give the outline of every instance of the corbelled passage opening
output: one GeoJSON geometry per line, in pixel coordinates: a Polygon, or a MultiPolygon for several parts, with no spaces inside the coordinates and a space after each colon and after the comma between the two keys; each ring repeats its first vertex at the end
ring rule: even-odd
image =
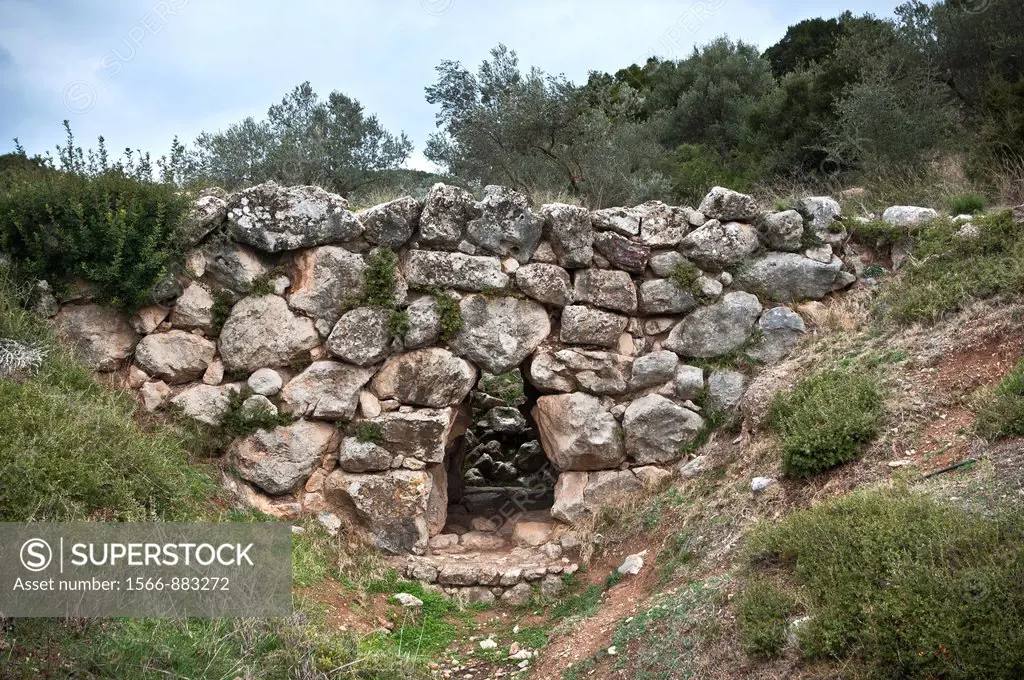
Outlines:
{"type": "Polygon", "coordinates": [[[465,403],[461,404],[445,458],[448,502],[446,527],[430,541],[431,553],[488,552],[499,551],[518,545],[530,545],[549,537],[555,526],[550,516],[557,473],[545,456],[531,412],[539,393],[524,378],[523,369],[515,369],[500,375],[483,373],[465,403]],[[531,536],[517,536],[516,523],[522,522],[536,534],[531,536]]]}

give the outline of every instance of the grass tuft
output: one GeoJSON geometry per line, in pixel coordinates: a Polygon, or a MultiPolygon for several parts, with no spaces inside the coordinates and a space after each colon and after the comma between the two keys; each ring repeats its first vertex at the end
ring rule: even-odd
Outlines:
{"type": "Polygon", "coordinates": [[[962,193],[951,196],[947,202],[948,210],[952,215],[971,214],[977,214],[982,213],[986,210],[987,202],[983,195],[975,193],[962,193]]]}

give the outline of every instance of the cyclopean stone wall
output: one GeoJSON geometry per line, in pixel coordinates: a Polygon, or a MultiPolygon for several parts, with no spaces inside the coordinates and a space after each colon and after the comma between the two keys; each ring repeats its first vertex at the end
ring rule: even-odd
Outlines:
{"type": "Polygon", "coordinates": [[[807,198],[795,210],[762,214],[750,197],[716,187],[696,209],[651,202],[636,207],[595,210],[560,203],[534,207],[523,194],[498,186],[485,187],[482,200],[455,186],[435,184],[423,202],[406,197],[353,214],[344,198],[312,186],[284,187],[270,182],[232,194],[211,193],[198,199],[189,226],[193,249],[187,253],[187,273],[158,286],[155,304],[128,318],[79,297],[62,305],[54,320],[98,372],[120,371],[150,412],[172,408],[214,426],[223,418],[231,391],[251,390],[243,409],[281,411],[294,417],[294,422],[237,439],[224,454],[225,481],[247,502],[283,517],[314,513],[351,524],[387,552],[420,554],[445,525],[449,464],[469,421],[468,396],[481,376],[520,369],[537,397],[529,414],[557,480],[552,515],[571,523],[610,496],[662,483],[705,424],[699,405],[733,408],[743,394],[745,376],[731,371],[704,371],[691,361],[746,353],[768,364],[781,359],[805,330],[789,302],[821,298],[855,281],[840,256],[846,237],[835,200],[807,198]],[[368,264],[384,246],[397,253],[398,267],[390,299],[363,306],[368,264]],[[457,301],[463,327],[445,339],[452,315],[439,308],[439,293],[457,301]],[[672,277],[689,263],[701,269],[688,279],[672,277]]]}

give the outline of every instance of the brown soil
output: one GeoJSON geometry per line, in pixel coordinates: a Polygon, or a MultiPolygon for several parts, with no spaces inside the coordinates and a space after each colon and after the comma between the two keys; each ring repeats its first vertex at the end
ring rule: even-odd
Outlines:
{"type": "Polygon", "coordinates": [[[532,680],[557,680],[561,678],[565,669],[595,655],[599,651],[610,647],[612,635],[622,619],[639,613],[645,601],[657,588],[658,578],[654,563],[656,548],[664,538],[664,533],[654,540],[639,538],[604,555],[588,568],[588,585],[603,584],[607,576],[619,567],[626,556],[648,550],[641,573],[634,575],[627,575],[617,584],[605,592],[600,608],[594,615],[583,620],[569,632],[553,637],[542,653],[537,664],[529,675],[532,680]]]}
{"type": "Polygon", "coordinates": [[[334,631],[346,631],[362,636],[368,635],[385,627],[388,622],[386,613],[393,608],[387,601],[387,595],[368,594],[355,591],[328,577],[313,587],[297,589],[297,595],[323,607],[327,626],[334,631]]]}

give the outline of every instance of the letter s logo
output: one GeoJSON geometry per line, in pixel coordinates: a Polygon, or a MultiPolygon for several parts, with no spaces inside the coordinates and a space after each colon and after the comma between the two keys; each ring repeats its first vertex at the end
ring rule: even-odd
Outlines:
{"type": "Polygon", "coordinates": [[[52,550],[47,542],[38,538],[34,538],[26,541],[23,545],[20,552],[20,556],[22,564],[27,570],[34,572],[38,572],[47,568],[50,564],[52,560],[52,550]]]}

